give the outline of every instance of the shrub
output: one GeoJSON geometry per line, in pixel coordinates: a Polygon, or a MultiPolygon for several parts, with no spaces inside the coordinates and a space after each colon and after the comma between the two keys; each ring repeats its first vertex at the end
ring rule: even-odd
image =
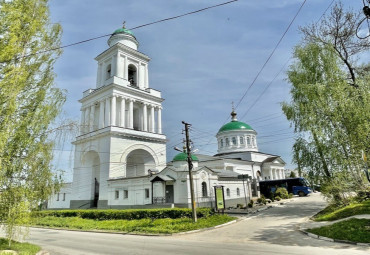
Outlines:
{"type": "MultiPolygon", "coordinates": [[[[192,218],[192,213],[191,209],[185,208],[176,208],[174,209],[138,209],[118,210],[114,209],[100,210],[94,210],[90,209],[86,210],[58,210],[38,211],[32,212],[32,217],[45,217],[49,216],[62,217],[77,217],[85,219],[102,220],[116,220],[123,219],[127,220],[142,219],[148,218],[152,219],[173,218],[171,219],[184,218],[192,218]]],[[[197,215],[199,218],[211,216],[215,213],[212,208],[197,208],[197,215]]]]}
{"type": "Polygon", "coordinates": [[[293,198],[293,193],[289,193],[288,196],[289,198],[293,198]]]}
{"type": "Polygon", "coordinates": [[[280,201],[281,199],[278,195],[277,197],[276,195],[275,200],[280,201]]]}
{"type": "Polygon", "coordinates": [[[237,208],[243,208],[245,206],[242,204],[237,204],[237,208]]]}
{"type": "Polygon", "coordinates": [[[286,188],[281,187],[277,188],[277,189],[275,193],[275,196],[279,196],[281,199],[285,199],[289,198],[288,192],[286,188]]]}

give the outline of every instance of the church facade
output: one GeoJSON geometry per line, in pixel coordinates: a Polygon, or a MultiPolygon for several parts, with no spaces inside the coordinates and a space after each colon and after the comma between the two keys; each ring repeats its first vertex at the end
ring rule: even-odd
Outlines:
{"type": "MultiPolygon", "coordinates": [[[[148,66],[150,57],[138,51],[139,44],[132,32],[124,27],[116,30],[108,40],[109,48],[95,58],[98,64],[96,87],[85,91],[81,99],[81,131],[73,143],[75,147],[73,182],[51,197],[48,204],[50,208],[140,208],[163,207],[191,207],[187,155],[185,150],[174,157],[170,162],[166,162],[166,137],[162,132],[162,101],[161,92],[149,87],[148,66]]],[[[259,152],[257,141],[257,132],[246,123],[238,121],[234,109],[231,114],[231,121],[220,128],[216,136],[218,143],[218,153],[213,156],[197,154],[192,156],[194,188],[197,206],[214,206],[214,185],[224,185],[225,201],[227,207],[247,203],[254,197],[259,197],[258,181],[264,179],[276,179],[285,178],[284,171],[285,162],[278,156],[259,152]],[[241,174],[249,178],[240,179],[241,174]]]]}

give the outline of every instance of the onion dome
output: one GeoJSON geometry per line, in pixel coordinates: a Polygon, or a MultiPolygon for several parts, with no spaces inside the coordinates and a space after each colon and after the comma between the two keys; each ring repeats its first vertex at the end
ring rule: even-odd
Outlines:
{"type": "Polygon", "coordinates": [[[119,43],[120,43],[129,47],[135,50],[137,50],[139,45],[138,40],[137,42],[136,38],[131,30],[125,28],[125,26],[122,26],[124,27],[115,30],[112,34],[108,40],[108,44],[110,48],[111,47],[116,44],[119,43]]]}
{"type": "Polygon", "coordinates": [[[242,130],[240,131],[247,130],[253,130],[253,128],[249,125],[243,122],[238,121],[236,117],[237,114],[236,113],[233,108],[233,110],[231,113],[232,118],[231,122],[228,123],[224,125],[219,129],[218,133],[226,131],[235,131],[242,130]]]}

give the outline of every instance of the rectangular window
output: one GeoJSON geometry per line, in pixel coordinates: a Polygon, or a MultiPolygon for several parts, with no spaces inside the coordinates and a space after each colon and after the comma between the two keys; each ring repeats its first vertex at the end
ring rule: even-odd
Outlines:
{"type": "Polygon", "coordinates": [[[221,139],[220,142],[220,147],[223,147],[223,139],[221,139]]]}
{"type": "Polygon", "coordinates": [[[59,198],[60,194],[58,192],[57,196],[57,200],[55,201],[59,201],[60,197],[59,198]]]}
{"type": "Polygon", "coordinates": [[[230,145],[229,140],[227,137],[225,140],[226,144],[226,146],[229,146],[230,145]]]}
{"type": "Polygon", "coordinates": [[[244,144],[244,137],[240,137],[240,144],[244,144]]]}
{"type": "Polygon", "coordinates": [[[66,195],[66,193],[63,193],[63,201],[65,201],[66,195]]]}
{"type": "Polygon", "coordinates": [[[145,198],[149,198],[150,194],[149,189],[145,189],[145,198]]]}
{"type": "Polygon", "coordinates": [[[127,199],[128,197],[128,190],[124,190],[124,198],[127,199]]]}
{"type": "Polygon", "coordinates": [[[115,190],[115,199],[119,199],[119,190],[115,190]]]}

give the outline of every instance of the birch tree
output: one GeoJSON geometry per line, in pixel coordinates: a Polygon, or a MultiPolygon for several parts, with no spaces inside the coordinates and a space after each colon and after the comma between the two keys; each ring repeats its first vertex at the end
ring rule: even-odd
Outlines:
{"type": "Polygon", "coordinates": [[[46,200],[58,185],[58,179],[53,170],[52,162],[53,148],[53,142],[48,139],[49,134],[48,128],[59,113],[65,100],[65,96],[63,91],[55,87],[53,66],[57,58],[61,53],[59,49],[61,33],[61,25],[50,22],[48,0],[0,0],[0,222],[5,229],[9,240],[15,238],[19,232],[18,225],[27,225],[30,211],[37,207],[40,202],[46,200]]]}

